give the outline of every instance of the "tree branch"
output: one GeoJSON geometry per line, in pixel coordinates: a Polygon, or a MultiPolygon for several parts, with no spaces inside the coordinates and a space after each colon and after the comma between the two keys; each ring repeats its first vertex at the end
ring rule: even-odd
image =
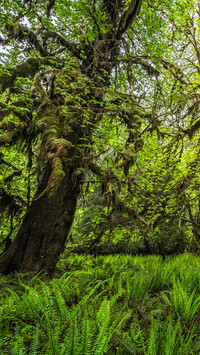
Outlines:
{"type": "Polygon", "coordinates": [[[119,22],[119,23],[118,27],[116,31],[115,38],[116,40],[120,40],[122,36],[127,30],[129,28],[130,28],[134,21],[136,17],[139,13],[141,8],[142,0],[132,0],[128,8],[123,13],[119,22]]]}
{"type": "Polygon", "coordinates": [[[10,74],[4,73],[0,76],[0,89],[3,93],[7,88],[10,88],[13,84],[17,77],[26,77],[33,78],[38,71],[41,65],[46,65],[51,64],[52,66],[52,61],[54,61],[58,63],[62,62],[58,59],[54,57],[46,57],[44,58],[30,58],[26,61],[20,64],[15,67],[8,69],[9,73],[10,74]]]}

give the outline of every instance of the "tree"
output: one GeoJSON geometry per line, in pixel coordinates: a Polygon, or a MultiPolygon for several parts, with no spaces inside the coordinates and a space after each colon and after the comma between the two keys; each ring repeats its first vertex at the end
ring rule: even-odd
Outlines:
{"type": "Polygon", "coordinates": [[[127,236],[141,236],[148,250],[152,249],[149,241],[164,230],[167,223],[177,228],[179,220],[185,221],[186,228],[198,229],[199,220],[198,193],[198,174],[199,84],[199,50],[198,46],[199,24],[199,8],[195,1],[188,3],[176,0],[152,2],[139,0],[125,1],[40,1],[10,2],[5,1],[0,19],[3,28],[0,40],[3,49],[0,78],[1,92],[0,106],[1,152],[0,159],[2,174],[0,182],[0,210],[4,216],[0,221],[6,234],[4,240],[5,251],[0,258],[0,272],[7,273],[14,271],[25,272],[43,270],[52,275],[57,260],[65,245],[73,221],[80,190],[87,192],[87,186],[93,186],[94,194],[89,197],[93,202],[96,193],[97,209],[96,226],[97,234],[90,243],[98,242],[105,234],[109,243],[120,224],[126,226],[127,236]],[[192,191],[194,204],[188,203],[192,191]]]}
{"type": "MultiPolygon", "coordinates": [[[[100,123],[104,114],[106,89],[111,85],[113,69],[120,65],[121,45],[125,33],[132,25],[140,10],[142,0],[122,1],[52,1],[16,1],[11,4],[5,0],[1,17],[2,29],[1,45],[8,48],[5,57],[10,63],[3,60],[0,82],[2,92],[1,103],[1,125],[2,135],[0,141],[1,145],[13,147],[19,139],[25,143],[28,155],[29,181],[31,176],[32,162],[35,150],[40,150],[37,159],[37,188],[32,200],[25,203],[27,209],[16,237],[0,258],[0,269],[1,273],[38,271],[43,270],[52,275],[59,255],[63,248],[73,220],[82,179],[88,166],[95,171],[95,165],[92,166],[91,151],[92,136],[100,123]]],[[[12,195],[3,190],[1,200],[2,211],[12,204],[12,209],[18,205],[12,195]]],[[[2,154],[1,164],[9,164],[14,171],[9,176],[10,182],[20,172],[10,163],[6,162],[2,154]]]]}

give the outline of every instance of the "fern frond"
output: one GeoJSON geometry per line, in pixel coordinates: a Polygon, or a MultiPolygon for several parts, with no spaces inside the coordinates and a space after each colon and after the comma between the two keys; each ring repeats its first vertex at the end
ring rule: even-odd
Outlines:
{"type": "Polygon", "coordinates": [[[175,325],[172,318],[172,315],[170,315],[167,320],[166,323],[166,327],[163,328],[163,333],[162,346],[164,355],[172,355],[176,354],[178,341],[180,336],[181,330],[181,328],[180,319],[175,325]]]}
{"type": "Polygon", "coordinates": [[[16,332],[15,336],[13,340],[10,354],[13,355],[25,355],[23,340],[23,337],[20,335],[19,330],[18,328],[15,329],[16,332]]]}
{"type": "MultiPolygon", "coordinates": [[[[60,316],[60,320],[65,322],[69,319],[70,315],[69,309],[68,308],[66,304],[66,301],[63,295],[64,294],[64,290],[61,287],[61,285],[54,282],[53,284],[52,282],[53,290],[54,295],[55,293],[54,302],[54,306],[58,311],[60,316]]],[[[58,313],[57,316],[58,318],[58,313]]]]}
{"type": "Polygon", "coordinates": [[[109,335],[108,337],[109,332],[108,327],[109,329],[110,313],[110,302],[106,299],[104,299],[97,314],[97,323],[99,327],[99,333],[95,342],[93,349],[93,353],[96,355],[101,355],[106,352],[109,339],[109,335]]]}
{"type": "Polygon", "coordinates": [[[79,340],[78,342],[79,336],[79,331],[77,323],[77,315],[73,313],[73,317],[72,317],[70,326],[67,332],[67,334],[61,348],[61,354],[64,355],[78,355],[79,353],[79,340]]]}
{"type": "Polygon", "coordinates": [[[121,348],[122,346],[124,351],[123,353],[128,355],[128,354],[132,355],[136,355],[138,354],[136,345],[134,343],[130,342],[126,339],[122,339],[120,335],[117,335],[119,342],[121,348]]]}
{"type": "Polygon", "coordinates": [[[152,316],[151,320],[150,333],[148,341],[148,347],[147,354],[150,355],[154,355],[158,353],[157,351],[158,349],[158,320],[157,320],[152,316]]]}
{"type": "Polygon", "coordinates": [[[33,334],[33,338],[30,346],[29,353],[31,355],[38,355],[39,341],[39,330],[37,325],[33,334]]]}
{"type": "Polygon", "coordinates": [[[80,354],[85,355],[90,355],[91,353],[91,346],[92,342],[91,331],[91,323],[89,319],[88,318],[88,314],[86,309],[85,309],[83,318],[82,322],[81,333],[81,341],[80,350],[80,354]]]}

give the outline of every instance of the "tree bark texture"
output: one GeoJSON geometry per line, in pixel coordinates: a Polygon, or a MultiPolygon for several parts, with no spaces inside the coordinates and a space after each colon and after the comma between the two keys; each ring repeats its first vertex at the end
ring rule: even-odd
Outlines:
{"type": "MultiPolygon", "coordinates": [[[[17,236],[7,251],[0,257],[0,271],[5,274],[16,271],[22,273],[33,271],[36,272],[43,270],[51,274],[53,273],[57,260],[64,247],[66,239],[73,221],[77,201],[80,189],[78,179],[74,181],[73,176],[74,168],[67,166],[65,176],[56,192],[52,197],[45,194],[39,198],[35,198],[30,206],[28,211],[25,216],[17,236]]],[[[44,179],[39,186],[38,191],[41,191],[41,185],[46,185],[49,181],[47,173],[44,179]]],[[[48,166],[46,170],[51,170],[48,166]]],[[[39,195],[37,191],[36,196],[39,195]]]]}

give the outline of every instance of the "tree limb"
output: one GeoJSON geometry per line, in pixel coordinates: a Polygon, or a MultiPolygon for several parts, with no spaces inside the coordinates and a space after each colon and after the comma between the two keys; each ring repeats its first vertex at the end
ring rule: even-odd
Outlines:
{"type": "Polygon", "coordinates": [[[51,64],[52,66],[52,61],[54,61],[58,63],[62,62],[55,57],[46,57],[44,58],[30,58],[26,61],[18,65],[7,70],[8,72],[9,70],[9,74],[5,73],[3,73],[0,77],[0,89],[3,93],[7,88],[9,88],[12,86],[15,81],[17,77],[26,77],[33,78],[38,71],[41,65],[46,65],[51,64]]]}
{"type": "Polygon", "coordinates": [[[139,13],[141,8],[142,0],[132,0],[128,8],[123,13],[119,22],[118,27],[116,31],[115,38],[116,40],[120,40],[122,36],[127,30],[129,28],[130,28],[134,21],[136,17],[139,13]]]}

